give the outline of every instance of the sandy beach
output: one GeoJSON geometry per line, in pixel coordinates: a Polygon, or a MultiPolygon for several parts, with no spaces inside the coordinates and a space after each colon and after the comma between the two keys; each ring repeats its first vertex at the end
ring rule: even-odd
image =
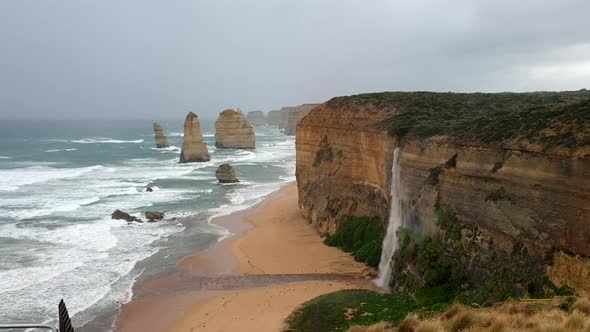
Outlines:
{"type": "Polygon", "coordinates": [[[165,331],[169,332],[192,331],[280,331],[284,320],[298,305],[319,295],[343,289],[356,288],[374,288],[370,280],[362,277],[366,266],[357,262],[349,255],[335,248],[325,246],[317,232],[300,214],[297,203],[297,188],[294,182],[270,195],[262,202],[254,207],[214,219],[213,223],[229,229],[232,234],[208,249],[179,261],[175,271],[146,280],[135,285],[133,301],[124,305],[118,319],[116,331],[165,331]]]}

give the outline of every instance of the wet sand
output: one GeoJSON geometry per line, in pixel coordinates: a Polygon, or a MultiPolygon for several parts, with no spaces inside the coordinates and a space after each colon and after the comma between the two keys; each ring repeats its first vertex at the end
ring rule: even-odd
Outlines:
{"type": "Polygon", "coordinates": [[[251,208],[214,219],[213,223],[229,229],[232,234],[205,251],[186,257],[179,262],[175,271],[148,279],[135,285],[133,300],[124,306],[118,319],[116,331],[238,331],[280,331],[285,318],[300,304],[321,294],[349,288],[374,288],[370,280],[362,277],[367,268],[339,249],[325,246],[317,232],[301,215],[297,205],[297,187],[293,182],[276,193],[270,195],[261,203],[251,208]]]}

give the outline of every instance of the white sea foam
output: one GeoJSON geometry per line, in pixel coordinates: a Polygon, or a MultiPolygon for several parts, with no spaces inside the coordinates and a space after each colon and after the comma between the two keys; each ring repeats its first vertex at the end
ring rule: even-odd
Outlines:
{"type": "Polygon", "coordinates": [[[144,139],[132,140],[121,140],[106,138],[96,138],[98,139],[90,138],[85,138],[87,139],[73,140],[69,141],[73,143],[86,144],[117,144],[132,143],[136,144],[144,142],[144,139]]]}
{"type": "Polygon", "coordinates": [[[0,159],[10,159],[13,157],[5,156],[0,156],[0,159]]]}
{"type": "MultiPolygon", "coordinates": [[[[284,143],[268,134],[255,150],[218,150],[210,146],[211,162],[179,164],[172,147],[168,149],[139,149],[131,145],[100,147],[126,156],[126,161],[104,161],[104,166],[62,168],[45,166],[33,166],[37,163],[23,164],[20,169],[0,170],[0,186],[12,190],[0,189],[0,215],[5,216],[7,222],[0,225],[0,236],[24,243],[15,254],[23,259],[21,263],[0,260],[3,266],[15,266],[10,270],[0,270],[0,301],[16,302],[9,309],[0,314],[0,319],[19,317],[32,307],[43,321],[54,316],[54,298],[63,297],[79,325],[93,318],[96,312],[120,302],[129,301],[131,285],[141,272],[134,268],[137,262],[154,254],[162,245],[173,246],[173,241],[161,242],[169,236],[184,229],[176,222],[146,223],[128,226],[126,222],[109,219],[113,210],[120,209],[140,217],[151,208],[163,210],[168,218],[194,215],[215,216],[227,214],[253,206],[285,183],[293,180],[294,140],[288,137],[284,143]],[[235,165],[242,182],[233,186],[217,186],[214,175],[216,167],[225,162],[235,165]],[[271,170],[275,177],[262,184],[255,182],[263,168],[271,170]],[[152,192],[144,191],[148,185],[152,187],[152,192]]],[[[218,235],[220,239],[228,235],[228,230],[197,222],[193,229],[218,235]]],[[[78,144],[109,143],[111,138],[78,139],[78,144]]],[[[123,143],[134,143],[140,140],[126,141],[114,140],[123,143]]],[[[208,140],[214,136],[210,133],[205,133],[208,140]]],[[[71,144],[73,140],[62,140],[71,144]]]]}
{"type": "Polygon", "coordinates": [[[18,190],[19,187],[26,185],[35,184],[58,179],[74,178],[99,169],[103,166],[97,165],[93,166],[80,168],[57,168],[42,166],[36,166],[24,168],[0,170],[0,191],[11,191],[18,190]]]}
{"type": "Polygon", "coordinates": [[[153,147],[149,149],[157,151],[161,152],[166,153],[172,152],[179,153],[180,153],[181,149],[178,147],[174,146],[171,146],[163,148],[159,148],[153,147]]]}
{"type": "Polygon", "coordinates": [[[51,153],[58,152],[68,152],[75,151],[78,149],[76,148],[70,148],[66,149],[54,149],[46,150],[45,152],[51,153]]]}

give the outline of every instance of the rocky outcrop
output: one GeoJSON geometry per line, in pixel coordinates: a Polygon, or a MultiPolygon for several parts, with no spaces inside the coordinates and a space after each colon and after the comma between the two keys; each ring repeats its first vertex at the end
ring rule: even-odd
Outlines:
{"type": "Polygon", "coordinates": [[[239,182],[239,180],[236,175],[234,168],[231,165],[227,164],[221,164],[216,171],[216,177],[219,183],[234,183],[239,182]]]}
{"type": "Polygon", "coordinates": [[[267,123],[266,117],[264,112],[262,111],[252,111],[247,113],[247,119],[249,123],[255,126],[259,126],[266,125],[267,123]]]}
{"type": "Polygon", "coordinates": [[[243,115],[237,111],[232,109],[228,109],[220,113],[220,114],[215,124],[216,133],[215,131],[216,148],[230,148],[251,149],[255,149],[255,134],[254,129],[248,122],[243,115]]]}
{"type": "Polygon", "coordinates": [[[180,156],[180,163],[199,162],[210,161],[210,156],[206,144],[204,141],[200,126],[200,122],[198,117],[194,112],[190,112],[185,119],[184,128],[184,140],[180,156]]]}
{"type": "MultiPolygon", "coordinates": [[[[465,129],[476,137],[480,131],[482,140],[460,140],[437,134],[441,129],[432,123],[413,129],[416,120],[391,124],[409,102],[426,105],[432,101],[429,96],[414,94],[399,104],[391,103],[388,96],[363,96],[359,98],[338,98],[317,107],[298,124],[296,142],[299,204],[303,214],[322,232],[331,233],[351,216],[378,216],[386,224],[390,206],[391,172],[394,148],[399,147],[400,188],[396,188],[402,198],[404,226],[425,235],[438,236],[440,231],[436,223],[436,210],[442,208],[453,212],[462,223],[477,226],[478,232],[492,239],[495,246],[507,252],[522,248],[530,255],[541,258],[560,249],[571,254],[566,258],[559,256],[549,275],[556,284],[574,284],[574,279],[590,275],[590,263],[584,257],[590,256],[590,178],[590,151],[584,138],[589,126],[581,122],[582,116],[565,115],[561,118],[549,106],[547,114],[534,107],[531,119],[553,116],[557,120],[546,120],[553,126],[545,128],[538,123],[512,127],[519,117],[504,122],[491,119],[494,126],[499,122],[510,130],[510,137],[501,131],[488,133],[489,123],[465,129]],[[416,130],[422,137],[403,135],[409,130],[416,130]],[[498,143],[482,143],[484,139],[492,141],[499,136],[498,143]],[[533,127],[537,132],[518,133],[533,127]],[[555,134],[561,128],[569,128],[567,132],[555,134]]],[[[527,104],[534,98],[563,102],[564,95],[542,95],[529,94],[523,97],[527,104]]],[[[448,95],[441,94],[446,104],[431,107],[439,112],[457,103],[449,103],[448,95]]],[[[502,102],[519,97],[514,94],[502,95],[502,102]]],[[[587,107],[583,104],[576,106],[583,115],[587,107]]],[[[496,98],[492,95],[479,95],[478,98],[496,98]]]]}
{"type": "Polygon", "coordinates": [[[128,222],[142,222],[142,220],[127,213],[120,210],[115,210],[111,215],[111,219],[118,220],[124,220],[128,222]]]}
{"type": "Polygon", "coordinates": [[[167,138],[164,133],[164,131],[158,123],[154,123],[153,125],[153,129],[155,133],[155,136],[156,148],[165,148],[169,147],[169,144],[167,138]]]}
{"type": "Polygon", "coordinates": [[[269,125],[272,125],[279,126],[281,122],[281,111],[279,110],[271,110],[273,111],[269,111],[267,115],[267,121],[269,125]]]}
{"type": "Polygon", "coordinates": [[[164,214],[163,212],[151,211],[149,211],[145,213],[146,220],[147,218],[149,222],[154,222],[163,219],[165,215],[164,214]]]}

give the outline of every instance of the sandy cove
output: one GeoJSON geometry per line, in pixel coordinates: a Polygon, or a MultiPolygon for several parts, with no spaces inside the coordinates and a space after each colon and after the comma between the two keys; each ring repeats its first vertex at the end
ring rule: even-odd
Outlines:
{"type": "Polygon", "coordinates": [[[124,305],[118,320],[116,331],[165,331],[170,332],[213,331],[280,331],[286,318],[298,305],[319,295],[343,289],[358,288],[376,289],[369,280],[361,276],[367,268],[339,249],[325,246],[317,232],[301,215],[298,207],[296,183],[291,183],[275,193],[270,195],[261,203],[251,208],[214,219],[213,223],[229,229],[233,235],[217,243],[209,249],[183,259],[178,263],[176,271],[149,279],[134,286],[134,299],[129,303],[124,305]]]}

